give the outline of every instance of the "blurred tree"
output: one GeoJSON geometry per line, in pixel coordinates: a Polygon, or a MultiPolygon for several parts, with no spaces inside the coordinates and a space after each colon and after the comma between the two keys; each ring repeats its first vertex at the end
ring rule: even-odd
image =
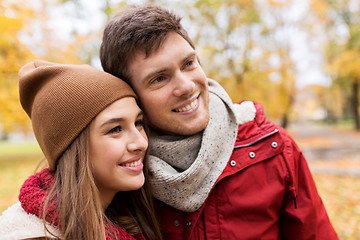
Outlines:
{"type": "Polygon", "coordinates": [[[5,138],[12,132],[29,132],[31,129],[30,121],[21,107],[19,103],[18,88],[18,72],[21,67],[27,63],[37,58],[63,63],[82,63],[79,50],[83,48],[88,38],[81,36],[74,32],[72,42],[67,42],[59,39],[54,30],[49,27],[49,6],[55,7],[56,2],[52,1],[38,0],[39,5],[33,6],[31,2],[24,0],[8,1],[10,0],[0,0],[0,30],[1,28],[0,46],[0,137],[5,138]]]}
{"type": "Polygon", "coordinates": [[[359,107],[359,94],[360,72],[360,57],[359,50],[351,49],[347,49],[342,52],[333,60],[331,66],[330,64],[330,69],[336,73],[336,80],[334,83],[337,85],[344,83],[349,86],[351,90],[350,94],[351,108],[356,130],[360,131],[359,107]]]}
{"type": "Polygon", "coordinates": [[[245,100],[260,101],[263,105],[270,118],[279,120],[285,128],[287,125],[295,94],[295,65],[290,54],[292,50],[290,39],[292,28],[297,23],[287,21],[285,11],[293,4],[292,0],[285,3],[268,0],[261,1],[243,0],[200,0],[195,3],[195,8],[187,10],[193,23],[192,28],[196,28],[196,35],[194,39],[199,52],[204,69],[208,76],[219,81],[228,92],[234,101],[245,100]]]}
{"type": "MultiPolygon", "coordinates": [[[[172,9],[176,8],[177,13],[183,16],[183,23],[188,23],[189,31],[197,47],[202,65],[208,76],[220,82],[228,92],[234,101],[245,100],[254,100],[262,103],[270,119],[280,122],[285,128],[292,113],[292,108],[297,92],[296,86],[297,76],[297,65],[293,55],[295,47],[294,36],[299,32],[305,32],[317,41],[309,41],[309,45],[320,41],[322,45],[329,39],[336,43],[336,49],[340,48],[341,42],[335,32],[339,31],[339,26],[330,28],[334,22],[340,22],[340,29],[344,29],[345,24],[340,20],[342,15],[334,15],[335,7],[330,7],[333,2],[347,2],[343,0],[306,0],[311,3],[304,19],[294,18],[291,13],[299,2],[295,0],[284,1],[280,0],[212,0],[178,1],[151,0],[143,2],[152,2],[172,9]]],[[[86,1],[80,0],[37,0],[41,3],[23,22],[19,36],[30,48],[35,56],[52,61],[68,63],[91,63],[98,58],[98,52],[101,41],[102,29],[92,30],[85,35],[80,33],[75,26],[69,26],[72,30],[70,39],[64,42],[56,33],[57,29],[50,26],[52,9],[64,6],[73,10],[57,18],[63,17],[86,21],[91,15],[85,7],[86,1]]],[[[107,19],[133,1],[125,0],[116,2],[108,0],[104,0],[98,6],[103,13],[103,18],[107,19]]],[[[337,118],[343,109],[337,104],[331,105],[328,97],[334,91],[338,95],[347,94],[342,87],[332,87],[326,95],[322,90],[322,98],[327,109],[337,118]]],[[[332,71],[344,63],[344,57],[337,60],[341,51],[336,50],[334,54],[328,54],[329,62],[334,63],[329,65],[332,71]]],[[[336,83],[342,86],[348,86],[351,80],[343,70],[342,75],[333,74],[336,83]]],[[[344,49],[354,49],[356,41],[352,41],[350,48],[342,41],[342,45],[346,45],[344,49]]],[[[19,5],[26,9],[25,0],[16,0],[15,2],[25,1],[19,5]]],[[[356,29],[351,28],[348,32],[353,32],[355,37],[356,29]]]]}
{"type": "Polygon", "coordinates": [[[274,113],[273,117],[280,120],[280,124],[285,128],[288,126],[296,95],[296,88],[295,84],[296,80],[296,66],[291,54],[293,50],[296,46],[292,43],[292,38],[295,32],[299,30],[299,24],[298,19],[293,19],[289,12],[294,5],[295,1],[281,1],[269,0],[264,2],[261,4],[262,10],[261,15],[266,18],[265,25],[262,35],[263,35],[262,44],[266,50],[267,54],[265,56],[264,60],[268,62],[268,67],[267,71],[271,72],[270,79],[276,86],[271,89],[266,90],[275,92],[274,93],[271,99],[271,103],[268,107],[274,113]]]}
{"type": "MultiPolygon", "coordinates": [[[[83,62],[95,65],[99,64],[99,49],[100,47],[103,29],[92,29],[86,34],[82,36],[78,33],[76,29],[72,26],[74,29],[72,33],[75,41],[71,41],[73,46],[77,51],[79,59],[83,62]]],[[[127,5],[127,1],[119,1],[115,2],[110,0],[103,0],[98,2],[98,10],[103,16],[103,18],[96,17],[100,20],[104,21],[104,25],[117,11],[124,9],[127,5]]],[[[59,5],[73,5],[76,11],[72,13],[72,17],[80,21],[87,22],[89,21],[89,16],[92,17],[87,6],[89,3],[84,0],[57,0],[59,3],[59,5]]]]}
{"type": "MultiPolygon", "coordinates": [[[[171,9],[176,8],[177,13],[183,16],[183,20],[189,24],[189,29],[198,51],[202,65],[208,76],[220,82],[229,93],[234,101],[245,100],[252,100],[262,102],[270,118],[279,120],[286,127],[295,97],[295,64],[291,56],[292,47],[288,36],[292,34],[291,28],[298,23],[287,21],[285,12],[293,5],[294,1],[288,1],[264,0],[260,1],[250,0],[204,0],[177,2],[175,3],[161,0],[145,1],[152,2],[171,9]]],[[[108,17],[124,7],[132,1],[121,1],[116,3],[106,0],[102,8],[108,17]]],[[[89,55],[88,60],[97,54],[98,48],[94,48],[90,51],[86,51],[89,55]]],[[[60,0],[64,3],[72,2],[76,4],[82,4],[81,0],[60,0]]]]}
{"type": "Polygon", "coordinates": [[[21,108],[18,98],[18,91],[17,76],[19,68],[33,58],[31,51],[23,44],[18,40],[17,33],[22,29],[25,19],[33,14],[31,10],[21,8],[21,7],[0,1],[0,30],[1,28],[0,46],[0,123],[2,134],[0,134],[2,139],[6,139],[9,133],[19,129],[23,131],[28,132],[30,129],[28,118],[25,113],[21,108]]]}
{"type": "Polygon", "coordinates": [[[270,83],[268,80],[268,73],[262,69],[257,53],[262,51],[261,47],[256,44],[255,39],[260,37],[262,29],[262,25],[257,6],[255,1],[250,0],[228,0],[224,1],[216,0],[198,0],[191,8],[187,10],[191,23],[191,29],[197,34],[193,38],[198,51],[203,68],[209,77],[214,79],[221,83],[234,101],[245,100],[249,100],[262,101],[264,99],[270,100],[268,91],[270,83]]]}
{"type": "MultiPolygon", "coordinates": [[[[360,73],[359,68],[360,58],[360,2],[355,0],[312,0],[312,5],[314,9],[318,9],[318,16],[321,16],[326,30],[326,35],[328,39],[326,54],[328,65],[328,70],[332,77],[333,81],[333,85],[338,85],[343,89],[344,97],[348,96],[349,101],[344,104],[350,106],[355,129],[360,131],[359,102],[359,93],[360,73]]],[[[344,105],[345,115],[347,107],[344,105]]],[[[333,89],[337,89],[335,86],[333,89]]]]}
{"type": "Polygon", "coordinates": [[[344,118],[344,106],[346,106],[347,99],[346,98],[347,94],[344,94],[344,89],[337,84],[333,84],[329,87],[321,86],[313,86],[313,89],[317,97],[317,101],[319,105],[323,107],[326,112],[326,116],[324,120],[329,123],[334,124],[338,123],[339,120],[344,118]]]}
{"type": "MultiPolygon", "coordinates": [[[[20,35],[21,39],[31,50],[37,58],[42,58],[53,62],[73,64],[90,63],[87,52],[89,47],[88,44],[93,38],[95,34],[91,32],[86,35],[81,35],[75,27],[75,23],[69,26],[68,22],[74,19],[70,12],[68,17],[64,12],[67,7],[71,10],[70,6],[65,6],[67,1],[61,0],[38,0],[38,4],[36,7],[29,5],[23,4],[23,7],[33,10],[33,16],[26,19],[26,22],[18,35],[20,35]],[[60,20],[63,20],[63,25],[59,26],[60,20]],[[62,33],[67,36],[62,36],[58,33],[62,33]],[[69,29],[68,31],[64,31],[64,29],[69,29]]],[[[74,5],[72,9],[81,12],[81,6],[74,5]]],[[[16,0],[17,5],[22,3],[18,2],[24,0],[16,0]]]]}

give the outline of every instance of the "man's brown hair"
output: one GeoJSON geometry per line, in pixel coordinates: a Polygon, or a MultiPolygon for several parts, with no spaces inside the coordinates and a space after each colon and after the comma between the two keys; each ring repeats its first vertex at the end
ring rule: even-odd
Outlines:
{"type": "Polygon", "coordinates": [[[100,57],[102,66],[104,70],[128,82],[130,78],[129,65],[139,51],[144,52],[146,57],[157,51],[167,36],[171,32],[175,32],[181,36],[195,49],[195,46],[180,22],[181,18],[169,11],[158,6],[146,4],[141,6],[133,6],[115,15],[107,24],[104,30],[103,39],[100,50],[100,57]]]}

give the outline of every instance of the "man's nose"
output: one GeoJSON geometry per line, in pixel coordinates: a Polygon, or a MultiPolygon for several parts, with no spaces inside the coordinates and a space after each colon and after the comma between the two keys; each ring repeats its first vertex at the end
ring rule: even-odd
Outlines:
{"type": "Polygon", "coordinates": [[[173,91],[174,95],[179,97],[180,96],[187,95],[191,95],[195,90],[195,84],[192,79],[188,74],[180,72],[175,77],[175,87],[173,91]]]}

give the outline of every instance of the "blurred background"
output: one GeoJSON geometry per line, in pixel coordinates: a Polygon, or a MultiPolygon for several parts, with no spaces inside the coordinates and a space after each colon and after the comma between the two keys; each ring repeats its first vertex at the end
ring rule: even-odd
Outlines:
{"type": "Polygon", "coordinates": [[[356,0],[177,0],[170,1],[71,0],[0,0],[0,212],[16,202],[20,186],[27,177],[34,172],[37,165],[43,157],[32,133],[30,122],[19,104],[17,74],[21,66],[38,58],[54,62],[79,64],[86,63],[101,69],[98,53],[105,24],[113,14],[131,4],[153,2],[172,10],[183,17],[182,22],[195,43],[202,66],[207,75],[221,83],[234,101],[251,100],[262,103],[268,117],[288,130],[303,151],[336,231],[341,239],[360,239],[360,124],[359,113],[360,51],[360,2],[356,0]]]}

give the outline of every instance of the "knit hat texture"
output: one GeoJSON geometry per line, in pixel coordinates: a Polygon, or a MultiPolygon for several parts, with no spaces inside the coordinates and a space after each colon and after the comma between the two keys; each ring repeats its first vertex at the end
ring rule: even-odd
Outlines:
{"type": "Polygon", "coordinates": [[[27,64],[20,69],[19,74],[19,85],[20,101],[22,106],[32,121],[32,125],[35,136],[44,154],[48,161],[50,169],[55,170],[57,160],[80,133],[101,111],[114,102],[119,99],[127,97],[137,97],[129,85],[120,79],[112,75],[96,69],[87,65],[71,65],[59,64],[36,59],[35,61],[27,64]]]}

